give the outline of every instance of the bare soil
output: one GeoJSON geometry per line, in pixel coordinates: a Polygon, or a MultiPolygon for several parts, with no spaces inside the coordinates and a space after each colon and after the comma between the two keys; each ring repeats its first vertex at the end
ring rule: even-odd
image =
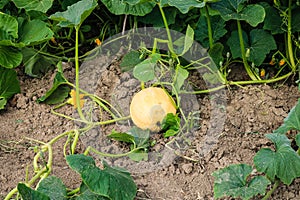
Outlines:
{"type": "MultiPolygon", "coordinates": [[[[213,199],[213,178],[211,174],[216,170],[234,163],[244,163],[253,165],[253,157],[260,148],[272,146],[271,142],[266,139],[264,135],[279,127],[290,110],[296,103],[300,95],[296,86],[284,84],[275,86],[263,85],[254,85],[227,89],[225,112],[226,116],[225,124],[216,145],[197,162],[180,157],[176,158],[171,164],[161,169],[155,170],[149,173],[133,173],[132,175],[138,187],[137,199],[149,199],[196,200],[213,199]]],[[[72,121],[62,118],[51,113],[51,106],[36,103],[37,98],[41,97],[51,86],[54,72],[50,72],[41,79],[33,79],[26,76],[20,70],[19,75],[22,92],[12,99],[6,109],[0,113],[0,122],[1,126],[0,133],[0,200],[21,181],[25,180],[27,167],[30,173],[34,154],[33,147],[38,145],[35,140],[47,142],[59,134],[71,129],[75,126],[72,121]]],[[[81,181],[79,176],[68,168],[62,152],[65,139],[54,145],[54,157],[52,174],[62,178],[65,184],[71,188],[77,187],[81,181]]],[[[281,185],[272,197],[277,200],[295,200],[300,199],[300,179],[296,179],[290,186],[281,185]]],[[[201,100],[201,111],[202,125],[199,131],[200,135],[205,133],[210,125],[208,112],[210,105],[209,96],[202,95],[201,100]]],[[[65,67],[65,76],[72,79],[74,72],[73,67],[65,67]]],[[[192,144],[192,150],[199,151],[200,138],[196,137],[192,144]]],[[[74,109],[70,106],[64,106],[64,113],[72,115],[74,109]]],[[[110,95],[108,86],[104,84],[101,91],[106,95],[110,95]]],[[[78,152],[84,149],[82,143],[79,147],[78,152]]],[[[107,74],[108,78],[112,74],[107,74]]]]}

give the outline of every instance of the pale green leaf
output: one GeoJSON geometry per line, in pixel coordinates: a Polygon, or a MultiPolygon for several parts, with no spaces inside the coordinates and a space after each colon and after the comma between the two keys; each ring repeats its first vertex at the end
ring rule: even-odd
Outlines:
{"type": "Polygon", "coordinates": [[[20,50],[16,48],[7,46],[0,46],[0,66],[2,66],[6,68],[14,68],[20,65],[22,61],[23,57],[23,56],[20,50]]]}
{"type": "Polygon", "coordinates": [[[184,45],[183,51],[181,52],[180,56],[184,55],[191,47],[193,45],[194,39],[194,30],[189,26],[191,25],[188,25],[185,36],[184,45]]]}
{"type": "Polygon", "coordinates": [[[143,16],[151,12],[155,5],[156,5],[155,2],[151,2],[145,1],[137,2],[137,1],[129,3],[125,1],[121,0],[101,0],[103,3],[111,13],[118,15],[128,14],[130,15],[143,16]]]}
{"type": "Polygon", "coordinates": [[[155,53],[155,54],[150,55],[150,57],[136,65],[134,68],[133,73],[134,77],[139,80],[145,82],[152,80],[155,78],[155,67],[157,62],[160,58],[160,55],[155,53]]]}
{"type": "Polygon", "coordinates": [[[50,199],[51,200],[67,200],[67,191],[66,187],[63,183],[61,179],[54,176],[49,176],[41,181],[38,186],[37,191],[47,195],[50,199]]]}
{"type": "Polygon", "coordinates": [[[40,12],[46,13],[51,6],[52,6],[53,2],[53,0],[13,0],[13,1],[18,8],[23,8],[27,11],[33,10],[38,11],[42,11],[40,12]]]}
{"type": "Polygon", "coordinates": [[[1,41],[5,40],[12,41],[17,38],[18,38],[18,24],[17,20],[13,17],[7,14],[0,12],[0,41],[1,41]]]}
{"type": "Polygon", "coordinates": [[[296,130],[300,131],[300,99],[298,99],[297,105],[293,107],[290,111],[288,115],[284,120],[284,122],[279,128],[274,131],[275,133],[279,133],[284,134],[290,130],[296,130]]]}
{"type": "Polygon", "coordinates": [[[231,165],[225,168],[214,172],[213,175],[215,179],[214,184],[214,197],[217,198],[229,196],[236,198],[240,197],[245,200],[247,200],[259,194],[265,194],[266,189],[270,182],[268,179],[262,176],[257,176],[249,180],[248,178],[252,171],[253,170],[251,166],[244,164],[234,164],[236,165],[231,165]]]}
{"type": "Polygon", "coordinates": [[[278,133],[271,134],[267,134],[266,137],[272,141],[275,145],[275,152],[269,148],[263,148],[255,155],[254,159],[254,163],[258,171],[265,173],[273,182],[277,176],[283,183],[288,185],[292,183],[295,178],[300,177],[300,156],[294,150],[290,145],[290,141],[285,135],[278,133]]]}
{"type": "MultiPolygon", "coordinates": [[[[174,89],[178,92],[180,91],[186,79],[188,78],[189,74],[188,70],[185,69],[178,65],[176,68],[176,74],[174,78],[174,89]]],[[[172,92],[175,93],[175,91],[172,92]]]]}
{"type": "Polygon", "coordinates": [[[137,147],[142,147],[147,148],[149,146],[149,142],[150,132],[149,130],[143,130],[139,128],[134,126],[135,127],[133,127],[126,133],[129,135],[133,136],[135,143],[137,147]]]}
{"type": "Polygon", "coordinates": [[[49,17],[51,18],[49,19],[55,20],[60,22],[58,25],[62,27],[77,27],[81,25],[86,18],[90,15],[93,10],[97,5],[97,4],[96,0],[82,0],[68,7],[66,11],[62,12],[57,12],[49,17]]]}
{"type": "Polygon", "coordinates": [[[5,108],[6,103],[7,105],[7,101],[4,97],[0,97],[0,110],[5,108]]]}
{"type": "Polygon", "coordinates": [[[54,33],[52,31],[47,25],[48,24],[40,20],[36,19],[26,23],[21,27],[19,34],[19,42],[21,42],[25,44],[26,45],[38,44],[39,43],[50,40],[53,36],[54,33]]]}

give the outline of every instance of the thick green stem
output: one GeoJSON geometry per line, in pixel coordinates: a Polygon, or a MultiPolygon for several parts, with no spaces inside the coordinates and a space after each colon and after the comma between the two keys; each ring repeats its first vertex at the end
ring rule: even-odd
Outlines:
{"type": "Polygon", "coordinates": [[[158,6],[160,10],[162,17],[164,23],[168,38],[169,42],[168,40],[168,46],[170,51],[173,57],[174,54],[175,55],[176,55],[174,51],[173,43],[172,38],[169,27],[167,21],[165,14],[161,6],[160,5],[159,3],[158,6]]]}
{"type": "Polygon", "coordinates": [[[211,21],[208,9],[208,7],[209,6],[205,5],[205,12],[207,21],[208,31],[209,43],[209,47],[212,48],[213,44],[213,39],[212,30],[211,21]]]}
{"type": "Polygon", "coordinates": [[[252,80],[258,80],[260,79],[257,75],[256,76],[253,72],[247,61],[246,53],[245,48],[243,37],[243,35],[240,21],[238,19],[237,22],[238,32],[239,38],[241,51],[243,63],[248,75],[249,75],[252,80]]]}
{"type": "Polygon", "coordinates": [[[79,87],[79,49],[78,45],[79,41],[79,27],[81,26],[76,26],[75,28],[76,32],[75,45],[75,82],[76,100],[77,110],[80,117],[80,119],[85,120],[85,118],[82,111],[80,104],[79,87]]]}
{"type": "Polygon", "coordinates": [[[291,9],[292,4],[292,0],[289,0],[288,17],[288,26],[287,37],[288,53],[291,66],[292,70],[295,71],[296,69],[296,67],[294,57],[293,51],[292,36],[292,24],[291,26],[292,20],[292,7],[291,9]]]}
{"type": "Polygon", "coordinates": [[[274,184],[271,190],[264,196],[262,200],[268,200],[277,188],[279,185],[280,184],[280,180],[278,179],[276,179],[274,184]]]}

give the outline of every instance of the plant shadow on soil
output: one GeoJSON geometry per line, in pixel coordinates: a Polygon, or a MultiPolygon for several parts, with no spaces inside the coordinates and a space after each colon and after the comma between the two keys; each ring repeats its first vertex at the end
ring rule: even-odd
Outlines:
{"type": "MultiPolygon", "coordinates": [[[[234,87],[227,91],[226,121],[217,143],[199,162],[193,162],[181,157],[176,158],[167,166],[149,173],[133,173],[132,175],[138,187],[137,199],[165,199],[180,200],[213,199],[213,178],[211,174],[216,170],[235,163],[244,163],[254,165],[252,160],[257,150],[272,145],[264,136],[281,125],[288,112],[296,103],[300,95],[296,86],[284,84],[277,87],[266,85],[256,85],[246,86],[242,88],[234,87]]],[[[9,103],[6,110],[0,113],[1,128],[0,133],[0,199],[4,198],[7,193],[16,186],[19,181],[24,181],[27,167],[32,170],[31,164],[34,154],[31,148],[37,144],[24,138],[26,137],[44,141],[48,141],[57,135],[74,127],[74,123],[50,113],[51,106],[43,104],[37,104],[35,100],[44,94],[51,84],[54,77],[53,72],[50,72],[40,79],[32,79],[18,71],[22,90],[22,94],[17,94],[9,103]]],[[[79,175],[69,169],[63,156],[62,149],[65,141],[61,141],[54,145],[54,157],[52,174],[62,178],[65,184],[70,188],[77,188],[81,181],[79,175]]],[[[300,199],[300,180],[296,179],[290,186],[281,185],[273,195],[271,199],[286,199],[293,200],[300,199]]],[[[200,107],[202,123],[199,134],[205,133],[210,125],[208,110],[210,103],[209,96],[202,95],[200,101],[200,107]]],[[[67,63],[64,67],[64,74],[69,80],[73,80],[74,69],[67,63]]],[[[108,84],[100,83],[101,90],[98,91],[101,96],[112,95],[108,84]]],[[[195,136],[190,149],[199,150],[200,139],[195,136]]],[[[67,106],[62,109],[65,114],[73,115],[73,110],[71,106],[67,106]]],[[[111,77],[113,73],[118,73],[113,66],[105,72],[107,77],[111,77]]],[[[85,146],[81,143],[77,149],[79,153],[84,150],[85,146]]],[[[110,79],[113,83],[115,79],[110,79]]]]}

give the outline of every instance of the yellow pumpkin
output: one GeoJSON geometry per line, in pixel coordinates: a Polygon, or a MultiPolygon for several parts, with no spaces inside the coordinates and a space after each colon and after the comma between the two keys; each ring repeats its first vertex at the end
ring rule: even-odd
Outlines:
{"type": "Polygon", "coordinates": [[[144,89],[134,95],[130,105],[130,115],[132,120],[136,126],[144,130],[148,129],[152,131],[159,131],[160,129],[159,125],[167,114],[170,113],[176,114],[176,109],[175,104],[173,100],[162,88],[151,87],[144,89]]]}

